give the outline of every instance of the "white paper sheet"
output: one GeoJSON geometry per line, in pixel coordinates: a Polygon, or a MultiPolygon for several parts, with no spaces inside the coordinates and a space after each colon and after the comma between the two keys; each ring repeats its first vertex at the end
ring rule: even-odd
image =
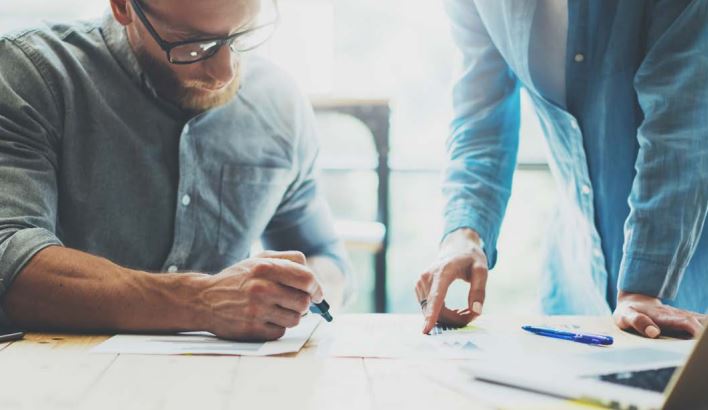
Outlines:
{"type": "Polygon", "coordinates": [[[317,315],[310,314],[302,318],[300,324],[294,328],[288,329],[283,337],[275,341],[260,343],[248,343],[236,342],[220,339],[207,332],[193,332],[176,335],[131,335],[123,334],[114,336],[103,343],[93,348],[91,352],[98,353],[129,354],[171,355],[227,355],[260,356],[297,352],[301,349],[310,337],[322,319],[317,315]]]}
{"type": "Polygon", "coordinates": [[[422,335],[422,320],[401,320],[400,316],[378,315],[351,315],[340,315],[327,332],[328,337],[321,343],[320,353],[330,356],[343,357],[392,358],[418,358],[471,359],[479,356],[481,351],[477,343],[490,337],[485,329],[474,325],[436,335],[422,335]]]}
{"type": "Polygon", "coordinates": [[[499,326],[487,321],[477,321],[464,328],[444,332],[438,335],[422,335],[422,318],[416,320],[406,317],[382,315],[340,315],[323,333],[324,339],[320,344],[319,353],[330,356],[344,357],[399,358],[417,358],[475,359],[478,366],[488,363],[492,366],[504,366],[509,368],[552,369],[556,366],[566,374],[570,368],[574,373],[583,374],[610,371],[620,368],[647,366],[676,365],[684,360],[695,341],[641,341],[642,345],[601,347],[538,336],[522,331],[520,327],[499,326]]]}

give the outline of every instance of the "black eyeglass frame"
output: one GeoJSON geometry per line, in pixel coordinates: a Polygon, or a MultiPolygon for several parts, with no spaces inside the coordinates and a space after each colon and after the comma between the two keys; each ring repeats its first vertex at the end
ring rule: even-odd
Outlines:
{"type": "MultiPolygon", "coordinates": [[[[230,47],[238,37],[251,33],[257,30],[271,26],[277,26],[280,21],[280,14],[276,0],[273,0],[276,15],[274,21],[240,32],[224,37],[217,37],[171,42],[166,41],[159,35],[154,27],[149,21],[139,0],[130,0],[138,17],[155,41],[165,53],[167,59],[171,64],[182,65],[193,64],[213,57],[227,43],[230,47]],[[176,61],[172,58],[171,51],[178,47],[190,44],[200,44],[213,42],[217,43],[208,54],[193,61],[176,61]]],[[[246,52],[254,49],[267,42],[275,31],[275,28],[270,36],[260,43],[250,48],[243,50],[231,50],[238,52],[246,52]]]]}

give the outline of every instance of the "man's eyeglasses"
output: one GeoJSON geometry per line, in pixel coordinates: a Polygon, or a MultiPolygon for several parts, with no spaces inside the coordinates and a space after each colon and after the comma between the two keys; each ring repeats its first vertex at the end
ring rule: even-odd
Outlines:
{"type": "Polygon", "coordinates": [[[275,0],[264,0],[272,1],[273,15],[267,22],[241,32],[236,33],[226,37],[170,42],[163,40],[147,18],[139,0],[130,0],[137,15],[150,34],[165,53],[169,62],[173,64],[192,64],[209,58],[215,55],[224,45],[228,45],[233,52],[245,52],[253,49],[265,43],[275,32],[279,19],[277,4],[275,0]]]}

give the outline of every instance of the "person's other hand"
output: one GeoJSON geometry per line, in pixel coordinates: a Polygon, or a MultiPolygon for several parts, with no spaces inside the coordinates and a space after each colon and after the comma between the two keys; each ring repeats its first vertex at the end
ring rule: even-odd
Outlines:
{"type": "Polygon", "coordinates": [[[204,279],[208,282],[202,293],[202,298],[206,304],[209,318],[208,330],[219,337],[245,341],[275,340],[283,336],[285,329],[298,325],[303,314],[307,312],[311,302],[319,303],[323,298],[322,290],[314,274],[305,264],[305,256],[299,252],[266,252],[255,257],[243,261],[226,269],[218,274],[204,279]]]}
{"type": "Polygon", "coordinates": [[[618,296],[618,303],[613,315],[616,325],[623,330],[632,329],[644,337],[655,338],[664,333],[686,333],[694,337],[698,336],[705,325],[706,315],[679,309],[663,304],[660,299],[653,297],[635,293],[620,292],[618,296]]]}
{"type": "Polygon", "coordinates": [[[442,324],[456,326],[464,326],[481,314],[485,298],[485,291],[488,271],[487,259],[482,248],[481,241],[478,234],[470,229],[460,229],[449,234],[442,243],[437,261],[421,275],[415,286],[416,295],[424,314],[424,322],[423,333],[428,334],[438,322],[442,324]],[[469,283],[468,306],[462,309],[449,309],[445,304],[445,298],[448,288],[456,280],[462,280],[469,283]]]}

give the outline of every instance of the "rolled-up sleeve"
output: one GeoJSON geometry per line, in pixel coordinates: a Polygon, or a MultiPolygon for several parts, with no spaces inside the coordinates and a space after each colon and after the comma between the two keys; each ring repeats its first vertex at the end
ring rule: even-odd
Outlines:
{"type": "Polygon", "coordinates": [[[637,172],[629,199],[630,213],[625,224],[624,257],[620,267],[619,288],[624,291],[671,299],[676,296],[682,276],[698,246],[705,223],[708,206],[708,24],[708,1],[693,1],[676,17],[657,8],[652,16],[649,40],[651,45],[635,77],[635,89],[645,118],[638,131],[639,152],[635,167],[637,172]]]}
{"type": "MultiPolygon", "coordinates": [[[[31,61],[32,50],[11,39],[0,37],[0,264],[0,303],[16,277],[28,261],[40,250],[51,245],[62,245],[55,233],[57,210],[57,180],[58,158],[56,153],[58,144],[59,104],[41,73],[31,61]]],[[[0,325],[7,322],[5,314],[0,307],[0,325]]]]}
{"type": "Polygon", "coordinates": [[[297,176],[288,189],[275,215],[269,223],[262,238],[265,248],[275,250],[298,250],[309,256],[325,256],[332,259],[345,276],[346,283],[345,300],[349,300],[355,290],[355,283],[347,255],[342,242],[336,233],[330,209],[320,189],[318,181],[317,161],[319,149],[314,113],[308,102],[302,100],[298,105],[299,119],[298,117],[296,156],[297,176]]]}
{"type": "Polygon", "coordinates": [[[512,176],[515,168],[519,134],[519,87],[517,79],[491,40],[473,2],[468,0],[446,0],[445,5],[452,23],[453,37],[462,55],[462,71],[453,88],[453,104],[454,112],[450,136],[447,142],[448,162],[444,175],[443,192],[446,202],[444,235],[461,228],[470,228],[478,232],[484,242],[490,268],[495,265],[497,256],[496,245],[500,227],[511,191],[512,176]]]}

